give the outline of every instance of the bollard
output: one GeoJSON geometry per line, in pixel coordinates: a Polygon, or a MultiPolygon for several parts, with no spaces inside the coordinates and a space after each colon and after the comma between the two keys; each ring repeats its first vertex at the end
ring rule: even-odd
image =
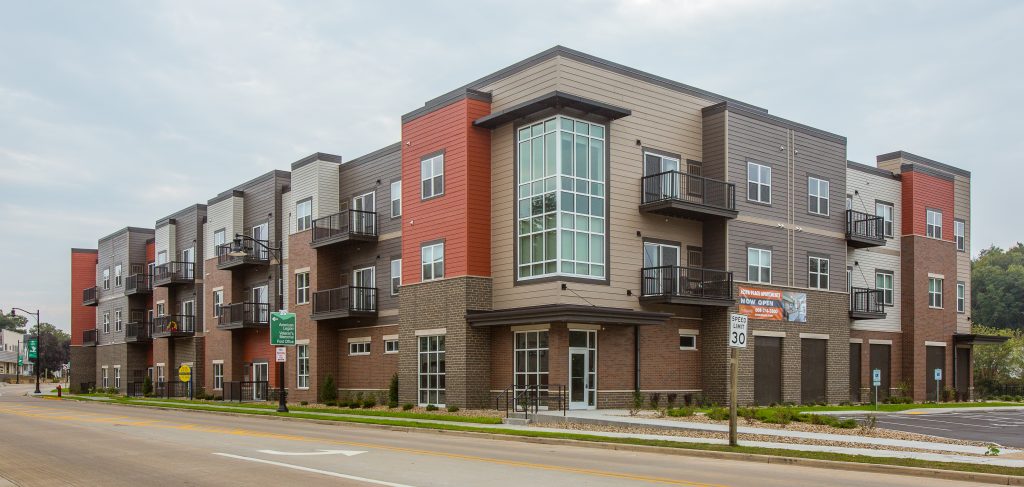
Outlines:
{"type": "Polygon", "coordinates": [[[56,388],[57,392],[57,397],[60,398],[62,397],[62,389],[61,385],[58,384],[56,388]]]}

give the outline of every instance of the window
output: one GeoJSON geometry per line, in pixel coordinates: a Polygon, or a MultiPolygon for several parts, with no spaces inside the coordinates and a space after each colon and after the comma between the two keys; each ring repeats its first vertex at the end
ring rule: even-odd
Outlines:
{"type": "Polygon", "coordinates": [[[123,327],[122,310],[120,309],[116,309],[114,315],[114,319],[115,331],[118,332],[122,331],[123,327]]]}
{"type": "Polygon", "coordinates": [[[422,185],[421,198],[424,199],[442,195],[444,191],[444,154],[442,153],[421,160],[421,181],[422,185]]]}
{"type": "Polygon", "coordinates": [[[892,203],[876,202],[875,215],[883,218],[884,234],[887,237],[894,237],[894,207],[892,203]]]}
{"type": "Polygon", "coordinates": [[[212,300],[213,304],[214,316],[218,317],[222,315],[223,303],[223,297],[224,295],[223,290],[217,290],[213,291],[212,300]]]}
{"type": "Polygon", "coordinates": [[[392,259],[390,265],[391,287],[391,295],[398,295],[401,284],[401,275],[402,259],[392,259]]]}
{"type": "Polygon", "coordinates": [[[829,181],[820,179],[813,177],[808,177],[808,213],[827,216],[829,215],[829,181]]]}
{"type": "Polygon", "coordinates": [[[941,211],[928,209],[926,211],[926,236],[928,237],[940,239],[942,238],[942,215],[941,211]]]}
{"type": "Polygon", "coordinates": [[[102,275],[102,286],[104,290],[110,289],[110,269],[108,268],[103,270],[102,275]]]}
{"type": "Polygon", "coordinates": [[[519,128],[517,136],[517,278],[526,279],[556,275],[601,279],[606,278],[606,130],[604,126],[561,116],[519,128]]]}
{"type": "Polygon", "coordinates": [[[388,354],[399,353],[399,341],[396,339],[388,339],[384,341],[385,347],[385,353],[388,354]]]}
{"type": "Polygon", "coordinates": [[[161,316],[161,317],[166,315],[165,306],[165,304],[161,302],[162,303],[157,303],[157,316],[161,316]]]}
{"type": "Polygon", "coordinates": [[[747,280],[751,282],[767,283],[771,283],[771,267],[772,251],[767,249],[761,249],[752,247],[748,249],[748,275],[747,280]]]}
{"type": "Polygon", "coordinates": [[[883,304],[887,306],[894,306],[894,274],[889,271],[876,271],[875,277],[876,281],[876,290],[883,290],[883,304]]]}
{"type": "Polygon", "coordinates": [[[680,179],[680,161],[678,157],[672,157],[655,153],[644,152],[644,178],[643,183],[644,203],[679,197],[680,179]]]}
{"type": "Polygon", "coordinates": [[[195,262],[195,251],[194,247],[188,247],[190,248],[183,249],[181,253],[181,260],[184,264],[181,270],[182,274],[185,279],[193,279],[195,274],[194,264],[195,262]]]}
{"type": "Polygon", "coordinates": [[[309,345],[297,345],[296,349],[297,357],[297,387],[301,389],[309,389],[309,375],[310,371],[309,354],[309,345]]]}
{"type": "Polygon", "coordinates": [[[548,330],[515,332],[514,351],[515,371],[514,382],[516,391],[521,391],[529,387],[537,386],[543,391],[548,390],[549,380],[549,353],[548,330]]]}
{"type": "Polygon", "coordinates": [[[296,203],[296,231],[303,231],[311,228],[312,216],[312,198],[306,198],[296,203]]]}
{"type": "Polygon", "coordinates": [[[219,229],[214,232],[213,241],[215,248],[226,243],[226,229],[219,229]]]}
{"type": "Polygon", "coordinates": [[[309,288],[310,284],[309,277],[309,272],[295,273],[296,289],[296,304],[307,304],[309,301],[309,288]]]}
{"type": "Polygon", "coordinates": [[[747,162],[748,176],[748,200],[761,203],[771,204],[771,168],[767,166],[752,162],[747,162]]]}
{"type": "Polygon", "coordinates": [[[419,346],[418,355],[418,401],[421,406],[431,404],[441,406],[445,404],[445,335],[425,336],[418,337],[419,346]]]}
{"type": "Polygon", "coordinates": [[[160,383],[164,383],[166,379],[165,378],[165,368],[163,365],[159,365],[158,367],[157,365],[157,382],[160,383]]]}
{"type": "Polygon", "coordinates": [[[104,333],[110,333],[110,312],[106,310],[103,314],[102,324],[104,333]]]}
{"type": "Polygon", "coordinates": [[[401,211],[402,185],[401,181],[396,181],[391,183],[390,190],[391,216],[393,218],[401,216],[401,211]]]}
{"type": "Polygon", "coordinates": [[[829,259],[824,257],[810,256],[808,259],[808,288],[828,290],[829,288],[829,259]]]}
{"type": "Polygon", "coordinates": [[[426,281],[440,279],[444,277],[444,242],[430,245],[426,245],[421,248],[422,281],[426,281]]]}
{"type": "Polygon", "coordinates": [[[213,373],[213,388],[217,390],[223,389],[223,363],[213,363],[212,367],[213,373]]]}
{"type": "Polygon", "coordinates": [[[115,388],[120,389],[120,367],[114,367],[114,386],[115,388]]]}
{"type": "Polygon", "coordinates": [[[368,339],[365,341],[353,342],[349,343],[349,355],[370,355],[371,343],[368,339]]]}
{"type": "Polygon", "coordinates": [[[962,252],[966,250],[965,231],[965,222],[961,220],[954,220],[954,232],[956,243],[956,249],[962,252]]]}
{"type": "Polygon", "coordinates": [[[102,370],[102,387],[105,389],[109,388],[108,387],[108,367],[103,365],[102,370]]]}
{"type": "Polygon", "coordinates": [[[958,313],[965,313],[965,282],[957,282],[956,295],[956,305],[958,313]]]}
{"type": "Polygon", "coordinates": [[[943,308],[943,291],[942,289],[944,278],[929,277],[929,288],[928,293],[929,307],[934,308],[943,308]]]}
{"type": "Polygon", "coordinates": [[[684,333],[680,332],[679,339],[679,350],[696,350],[696,335],[689,333],[684,333]]]}
{"type": "Polygon", "coordinates": [[[162,251],[157,252],[157,257],[156,264],[158,265],[162,265],[167,263],[167,251],[162,251]]]}
{"type": "Polygon", "coordinates": [[[114,269],[114,287],[121,287],[123,283],[122,274],[122,264],[117,264],[114,269]]]}

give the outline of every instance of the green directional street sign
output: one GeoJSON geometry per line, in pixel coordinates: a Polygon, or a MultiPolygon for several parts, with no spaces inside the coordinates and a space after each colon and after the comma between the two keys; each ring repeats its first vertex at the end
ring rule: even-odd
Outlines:
{"type": "Polygon", "coordinates": [[[28,358],[33,359],[38,358],[38,343],[36,338],[28,339],[28,358]]]}
{"type": "Polygon", "coordinates": [[[276,312],[271,314],[270,319],[270,344],[276,346],[296,345],[296,314],[292,313],[280,313],[276,312]]]}
{"type": "Polygon", "coordinates": [[[18,357],[18,367],[24,366],[23,365],[23,359],[22,355],[19,354],[18,357]]]}

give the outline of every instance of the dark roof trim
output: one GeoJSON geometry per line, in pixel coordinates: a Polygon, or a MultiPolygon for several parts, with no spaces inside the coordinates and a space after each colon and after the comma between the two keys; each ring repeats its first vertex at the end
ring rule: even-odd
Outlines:
{"type": "Polygon", "coordinates": [[[382,157],[401,150],[402,146],[402,142],[397,142],[380,149],[379,149],[358,157],[342,164],[342,168],[369,162],[380,159],[382,157]]]}
{"type": "Polygon", "coordinates": [[[155,233],[154,229],[128,226],[118,230],[110,234],[99,239],[99,243],[105,241],[122,234],[129,233],[147,233],[151,235],[155,233]]]}
{"type": "Polygon", "coordinates": [[[145,243],[148,245],[148,244],[155,243],[155,237],[151,238],[146,239],[145,243]]]}
{"type": "Polygon", "coordinates": [[[901,173],[914,172],[918,172],[922,173],[945,180],[952,181],[955,179],[953,175],[947,172],[941,171],[924,165],[903,163],[900,169],[901,173]]]}
{"type": "Polygon", "coordinates": [[[341,156],[327,153],[316,152],[312,154],[292,163],[290,168],[294,171],[310,163],[317,161],[322,161],[340,164],[342,160],[341,156]]]}
{"type": "Polygon", "coordinates": [[[195,204],[187,207],[172,214],[157,220],[156,227],[159,227],[169,223],[175,223],[172,221],[179,217],[192,213],[196,213],[198,218],[198,214],[201,209],[204,213],[208,205],[202,204],[195,204]]]}
{"type": "Polygon", "coordinates": [[[876,156],[876,161],[879,162],[901,158],[914,162],[927,165],[937,169],[970,178],[971,173],[969,171],[933,160],[901,150],[876,156]]]}
{"type": "Polygon", "coordinates": [[[449,104],[465,90],[479,90],[497,81],[559,56],[663,87],[705,99],[714,102],[727,101],[746,106],[753,110],[765,110],[749,104],[652,74],[562,46],[557,45],[551,48],[481,78],[439,97],[427,101],[423,107],[403,115],[402,119],[404,123],[449,104]]]}
{"type": "Polygon", "coordinates": [[[231,197],[244,197],[244,192],[240,190],[230,190],[232,191],[225,192],[213,198],[208,201],[208,206],[211,206],[222,201],[231,197]]]}
{"type": "Polygon", "coordinates": [[[223,192],[208,201],[208,206],[233,196],[242,196],[244,190],[250,187],[263,182],[269,179],[279,178],[286,178],[290,180],[290,172],[276,169],[256,177],[229,190],[223,192]]]}
{"type": "Polygon", "coordinates": [[[848,160],[847,163],[848,168],[871,174],[896,180],[900,180],[900,175],[887,170],[848,160]]]}
{"type": "Polygon", "coordinates": [[[549,108],[560,108],[565,107],[572,108],[613,120],[627,116],[631,114],[631,110],[569,94],[558,91],[554,91],[541,96],[518,104],[501,111],[490,114],[474,121],[474,125],[491,129],[520,118],[549,108]]]}
{"type": "Polygon", "coordinates": [[[97,254],[99,249],[72,248],[71,248],[71,252],[74,253],[88,253],[97,254]]]}
{"type": "Polygon", "coordinates": [[[754,107],[753,109],[748,105],[731,101],[727,101],[702,108],[702,115],[706,117],[712,115],[725,111],[733,112],[767,123],[787,128],[813,136],[844,145],[848,144],[846,137],[802,124],[785,119],[777,116],[771,115],[765,110],[754,107]]]}
{"type": "Polygon", "coordinates": [[[467,322],[474,326],[499,326],[550,323],[572,323],[622,325],[664,325],[673,315],[669,313],[649,312],[618,308],[563,304],[554,304],[493,311],[469,311],[466,315],[467,322]]]}
{"type": "Polygon", "coordinates": [[[464,99],[470,99],[491,103],[491,94],[486,92],[479,91],[468,87],[462,87],[458,89],[427,102],[423,107],[408,113],[402,116],[402,122],[403,124],[464,99]]]}
{"type": "Polygon", "coordinates": [[[1001,344],[1007,341],[1010,338],[1005,336],[991,335],[965,334],[954,334],[953,337],[954,343],[959,344],[981,345],[990,344],[1001,344]]]}

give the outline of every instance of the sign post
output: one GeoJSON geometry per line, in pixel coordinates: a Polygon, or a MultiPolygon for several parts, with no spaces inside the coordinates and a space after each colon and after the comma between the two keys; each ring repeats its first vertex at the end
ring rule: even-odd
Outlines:
{"type": "Polygon", "coordinates": [[[940,401],[940,393],[941,395],[940,385],[942,378],[942,369],[937,367],[934,371],[934,378],[936,382],[936,403],[938,404],[940,401]]]}
{"type": "Polygon", "coordinates": [[[738,373],[738,348],[746,348],[747,339],[748,317],[740,314],[731,314],[730,319],[729,341],[730,359],[730,382],[729,386],[730,398],[729,439],[730,446],[738,446],[737,433],[737,395],[738,373]]]}
{"type": "Polygon", "coordinates": [[[284,310],[270,314],[270,344],[277,347],[276,352],[276,360],[278,363],[278,389],[279,403],[277,412],[289,412],[286,405],[285,376],[286,346],[294,346],[296,342],[296,315],[293,313],[289,313],[284,310]]]}
{"type": "Polygon", "coordinates": [[[188,395],[190,400],[194,399],[192,376],[193,375],[190,366],[186,364],[182,364],[178,369],[179,379],[182,382],[188,384],[188,395]]]}
{"type": "Polygon", "coordinates": [[[872,381],[874,389],[874,397],[875,409],[878,410],[878,389],[881,384],[881,370],[876,368],[877,369],[873,369],[872,376],[872,381]]]}

